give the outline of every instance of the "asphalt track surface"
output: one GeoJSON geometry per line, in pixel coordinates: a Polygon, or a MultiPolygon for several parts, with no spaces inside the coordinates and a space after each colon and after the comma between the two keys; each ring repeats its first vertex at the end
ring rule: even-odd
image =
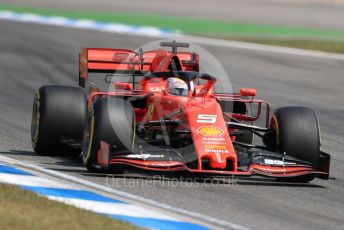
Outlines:
{"type": "Polygon", "coordinates": [[[171,178],[160,179],[156,178],[146,184],[153,175],[142,173],[131,172],[115,177],[114,182],[103,175],[88,173],[82,166],[80,160],[75,158],[39,157],[32,152],[30,137],[31,108],[35,89],[44,84],[56,84],[77,85],[78,53],[82,47],[111,47],[136,48],[153,39],[138,36],[118,35],[72,29],[0,21],[0,109],[0,154],[20,160],[25,160],[43,167],[66,173],[71,175],[174,206],[238,224],[253,229],[342,229],[344,225],[344,157],[343,153],[344,139],[344,115],[344,61],[290,55],[210,46],[202,46],[219,59],[230,76],[233,85],[237,90],[240,86],[257,88],[259,97],[269,100],[274,108],[289,105],[301,105],[313,107],[317,114],[321,125],[323,150],[332,154],[331,176],[334,180],[325,181],[317,179],[309,184],[297,184],[277,183],[273,180],[262,178],[239,179],[237,185],[231,186],[225,183],[214,185],[199,183],[191,183],[180,180],[172,183],[171,178]]]}
{"type": "Polygon", "coordinates": [[[326,29],[344,30],[344,0],[210,0],[144,0],[118,0],[114,1],[108,0],[87,1],[83,0],[58,0],[0,0],[0,3],[12,4],[24,6],[70,10],[94,11],[99,12],[125,12],[151,14],[165,15],[206,20],[206,19],[236,22],[256,23],[272,25],[326,29]]]}

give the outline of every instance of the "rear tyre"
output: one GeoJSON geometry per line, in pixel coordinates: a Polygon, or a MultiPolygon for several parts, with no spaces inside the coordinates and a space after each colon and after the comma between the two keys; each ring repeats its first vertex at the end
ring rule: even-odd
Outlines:
{"type": "Polygon", "coordinates": [[[86,96],[84,92],[81,88],[65,86],[50,85],[40,87],[35,95],[33,106],[31,129],[31,140],[34,151],[39,155],[75,155],[80,154],[81,149],[76,146],[72,147],[61,142],[67,139],[76,141],[81,141],[85,122],[87,105],[86,100],[86,96]]]}
{"type": "MultiPolygon", "coordinates": [[[[132,149],[134,134],[134,112],[130,103],[122,99],[116,98],[97,98],[93,104],[88,115],[83,144],[83,161],[86,168],[91,172],[95,172],[104,171],[97,163],[98,152],[100,151],[101,141],[105,142],[111,148],[111,152],[115,151],[116,152],[124,151],[132,149]]],[[[115,173],[123,173],[125,167],[119,166],[110,166],[112,167],[105,170],[115,173]]]]}
{"type": "MultiPolygon", "coordinates": [[[[318,165],[320,154],[320,134],[319,123],[313,110],[306,107],[284,107],[276,110],[274,115],[271,120],[271,128],[275,130],[276,138],[276,147],[277,152],[291,156],[310,163],[316,168],[318,165]]],[[[299,182],[307,182],[314,179],[314,175],[307,175],[294,178],[289,178],[288,181],[299,182]]],[[[282,181],[286,179],[278,179],[282,181]]]]}

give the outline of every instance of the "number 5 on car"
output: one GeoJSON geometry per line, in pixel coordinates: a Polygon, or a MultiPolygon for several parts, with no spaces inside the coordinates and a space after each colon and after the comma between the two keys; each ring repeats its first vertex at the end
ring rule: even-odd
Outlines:
{"type": "Polygon", "coordinates": [[[196,122],[199,123],[204,123],[215,124],[217,119],[217,115],[203,114],[198,114],[196,122]]]}

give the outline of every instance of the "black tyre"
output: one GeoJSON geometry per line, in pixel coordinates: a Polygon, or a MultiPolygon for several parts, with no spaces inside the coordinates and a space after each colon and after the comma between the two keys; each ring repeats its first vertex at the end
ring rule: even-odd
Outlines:
{"type": "Polygon", "coordinates": [[[81,88],[65,86],[49,85],[51,86],[43,86],[39,88],[35,95],[33,106],[31,129],[31,138],[34,151],[39,155],[73,155],[80,154],[81,149],[76,147],[72,147],[62,142],[65,140],[74,140],[71,142],[77,142],[82,140],[83,129],[85,125],[87,104],[86,100],[86,96],[84,92],[81,88]]]}
{"type": "MultiPolygon", "coordinates": [[[[83,158],[84,164],[89,171],[94,172],[105,171],[97,165],[98,152],[100,148],[100,142],[102,141],[107,143],[111,149],[111,152],[124,151],[132,149],[134,134],[134,112],[130,103],[122,99],[116,98],[97,98],[93,104],[89,112],[85,132],[83,144],[83,158]]],[[[106,169],[113,173],[122,173],[125,168],[118,166],[106,169]]]]}
{"type": "MultiPolygon", "coordinates": [[[[310,163],[316,168],[318,165],[320,154],[320,134],[319,123],[313,110],[305,107],[284,107],[276,110],[271,122],[271,127],[276,131],[276,148],[277,152],[282,153],[310,163]]],[[[295,178],[294,181],[301,182],[306,182],[314,179],[314,176],[302,176],[304,177],[295,178]]]]}

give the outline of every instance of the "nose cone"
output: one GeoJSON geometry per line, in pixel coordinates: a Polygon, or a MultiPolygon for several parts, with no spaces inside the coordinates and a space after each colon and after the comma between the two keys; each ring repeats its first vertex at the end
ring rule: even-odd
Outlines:
{"type": "Polygon", "coordinates": [[[210,99],[203,102],[202,106],[191,106],[186,108],[187,110],[188,121],[194,142],[195,149],[198,156],[199,162],[205,162],[208,166],[203,168],[202,163],[199,166],[206,170],[228,170],[226,169],[236,170],[236,153],[233,147],[221,109],[215,99],[210,99]],[[227,162],[233,162],[231,165],[227,165],[227,162]]]}
{"type": "Polygon", "coordinates": [[[208,155],[210,159],[210,164],[211,168],[218,169],[225,169],[227,166],[227,156],[221,152],[215,152],[210,155],[208,155]]]}

